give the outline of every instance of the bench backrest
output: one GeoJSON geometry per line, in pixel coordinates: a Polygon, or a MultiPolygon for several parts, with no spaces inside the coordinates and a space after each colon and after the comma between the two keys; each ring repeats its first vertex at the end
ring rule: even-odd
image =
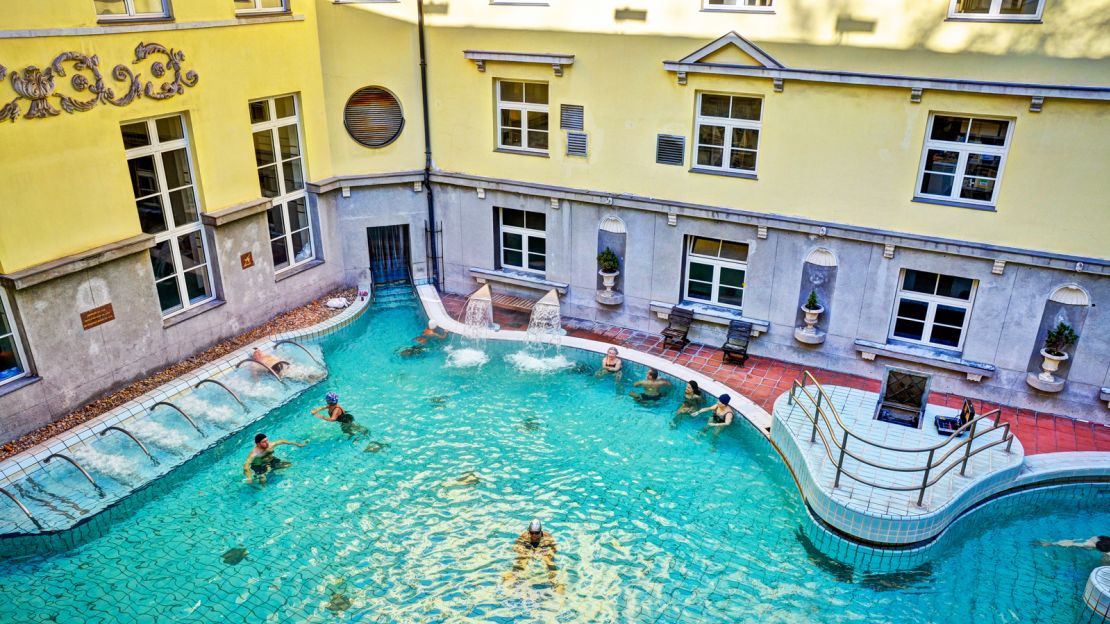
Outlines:
{"type": "Polygon", "coordinates": [[[669,314],[669,326],[674,327],[683,327],[688,328],[691,324],[693,320],[693,312],[692,310],[680,308],[676,306],[672,308],[669,314]]]}
{"type": "Polygon", "coordinates": [[[727,336],[727,342],[736,345],[740,345],[747,346],[750,341],[753,327],[751,323],[740,320],[731,320],[729,326],[727,336]]]}

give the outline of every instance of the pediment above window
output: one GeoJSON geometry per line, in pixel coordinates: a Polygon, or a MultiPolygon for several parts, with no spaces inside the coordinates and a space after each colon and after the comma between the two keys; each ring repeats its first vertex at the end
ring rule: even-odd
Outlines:
{"type": "Polygon", "coordinates": [[[679,63],[702,63],[746,66],[770,68],[783,68],[783,65],[756,45],[734,31],[732,31],[680,60],[679,63]]]}

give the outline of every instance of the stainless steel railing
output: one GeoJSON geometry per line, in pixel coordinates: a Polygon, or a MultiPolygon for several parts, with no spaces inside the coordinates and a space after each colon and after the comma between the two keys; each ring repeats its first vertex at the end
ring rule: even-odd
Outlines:
{"type": "Polygon", "coordinates": [[[842,474],[861,484],[889,491],[918,491],[917,505],[922,507],[926,490],[959,465],[961,475],[965,475],[968,463],[977,454],[1004,443],[1009,454],[1014,437],[1008,423],[979,423],[1000,413],[998,409],[979,416],[964,424],[945,440],[933,446],[918,448],[899,448],[871,441],[854,432],[845,425],[828,395],[818,381],[807,370],[799,380],[793,381],[788,402],[800,408],[812,425],[810,442],[815,443],[819,437],[827,456],[836,466],[833,488],[839,488],[842,474]],[[850,458],[860,463],[892,474],[922,473],[921,484],[909,486],[892,485],[879,479],[868,479],[844,468],[845,458],[850,458]],[[863,451],[868,448],[924,456],[921,464],[911,462],[906,466],[894,466],[871,460],[863,456],[863,451]],[[1002,431],[1000,439],[985,442],[984,436],[998,430],[1002,431]],[[963,456],[945,467],[946,462],[961,450],[963,456]],[[855,450],[848,450],[851,441],[855,441],[855,450]],[[962,439],[957,436],[966,431],[968,436],[962,439]],[[816,396],[810,391],[809,385],[816,389],[816,396]]]}
{"type": "Polygon", "coordinates": [[[0,487],[0,494],[1,494],[9,498],[31,521],[39,531],[43,529],[42,525],[27,507],[13,494],[5,488],[0,487]]]}

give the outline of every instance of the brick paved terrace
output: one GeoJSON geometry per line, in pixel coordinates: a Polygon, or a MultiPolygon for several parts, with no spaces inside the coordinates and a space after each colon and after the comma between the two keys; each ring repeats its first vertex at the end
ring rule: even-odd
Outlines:
{"type": "MultiPolygon", "coordinates": [[[[823,385],[846,386],[878,393],[881,388],[881,380],[821,369],[807,368],[797,364],[752,355],[744,365],[723,363],[719,347],[692,343],[681,351],[664,348],[661,336],[597,322],[563,317],[563,326],[569,335],[606,342],[654,354],[690,368],[728,385],[771,413],[776,398],[790,389],[791,383],[807,370],[823,385]]],[[[1110,451],[1110,427],[1047,413],[996,404],[972,399],[978,414],[1001,408],[1001,420],[1009,423],[1024,447],[1026,455],[1043,453],[1077,451],[1110,451]]],[[[526,329],[528,322],[528,314],[495,308],[494,321],[504,329],[526,329]]],[[[461,321],[466,299],[462,295],[444,294],[442,299],[449,314],[461,321]]],[[[931,392],[929,403],[956,408],[960,408],[965,397],[946,393],[931,392]]]]}

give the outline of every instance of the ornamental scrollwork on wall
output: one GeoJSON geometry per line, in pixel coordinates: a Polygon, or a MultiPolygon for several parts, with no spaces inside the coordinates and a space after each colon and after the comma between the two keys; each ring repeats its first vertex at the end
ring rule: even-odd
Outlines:
{"type": "Polygon", "coordinates": [[[97,55],[90,56],[77,52],[60,53],[46,68],[28,66],[21,70],[9,70],[0,64],[0,84],[7,76],[18,97],[0,106],[0,121],[15,121],[21,116],[28,119],[42,119],[56,116],[63,110],[68,113],[86,112],[101,104],[108,104],[123,107],[144,96],[156,100],[165,100],[184,93],[185,89],[194,87],[199,79],[197,72],[181,67],[186,58],[184,53],[155,43],[141,43],[136,47],[133,65],[154,59],[149,66],[150,75],[156,80],[142,81],[142,74],[123,64],[116,65],[109,76],[118,84],[115,88],[106,84],[97,55]],[[69,77],[67,92],[57,92],[56,79],[69,77]]]}

